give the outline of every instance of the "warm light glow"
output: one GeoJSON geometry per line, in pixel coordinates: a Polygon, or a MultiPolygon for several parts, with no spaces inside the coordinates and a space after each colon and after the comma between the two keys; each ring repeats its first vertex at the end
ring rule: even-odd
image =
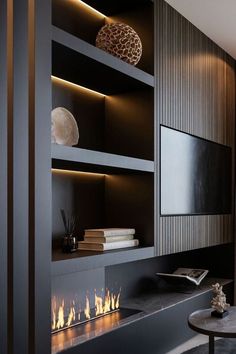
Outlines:
{"type": "Polygon", "coordinates": [[[93,11],[95,13],[105,18],[106,18],[106,15],[105,15],[99,11],[95,9],[86,3],[81,0],[76,0],[78,1],[84,6],[89,9],[93,11]]]}
{"type": "Polygon", "coordinates": [[[92,11],[95,14],[100,16],[98,17],[106,18],[106,15],[105,15],[99,11],[95,9],[83,1],[81,0],[72,0],[70,1],[76,4],[80,4],[81,5],[88,10],[92,11]]]}
{"type": "Polygon", "coordinates": [[[71,170],[55,169],[53,168],[51,171],[53,172],[51,173],[67,174],[86,175],[97,176],[104,177],[108,175],[105,174],[89,172],[77,171],[72,170],[71,172],[71,170]]]}
{"type": "Polygon", "coordinates": [[[56,332],[79,324],[96,318],[110,313],[114,311],[119,310],[120,304],[119,305],[121,289],[117,294],[113,293],[107,288],[105,294],[103,288],[101,291],[101,296],[97,294],[96,288],[94,291],[94,302],[91,308],[91,299],[88,293],[85,297],[85,302],[84,307],[81,311],[81,306],[77,304],[77,306],[73,299],[69,307],[65,306],[65,299],[59,301],[57,306],[57,301],[55,295],[52,299],[52,332],[56,332]],[[66,307],[69,311],[65,311],[66,307]],[[67,317],[65,313],[68,313],[67,317]]]}
{"type": "Polygon", "coordinates": [[[88,93],[90,93],[98,95],[102,97],[105,97],[106,95],[97,91],[93,90],[77,84],[71,82],[60,78],[55,76],[51,76],[52,81],[54,81],[63,84],[65,86],[69,86],[74,88],[79,89],[88,93]]]}

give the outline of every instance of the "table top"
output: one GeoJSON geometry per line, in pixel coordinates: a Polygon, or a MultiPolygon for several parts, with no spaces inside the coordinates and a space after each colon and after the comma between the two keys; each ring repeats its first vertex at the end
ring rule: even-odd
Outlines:
{"type": "Polygon", "coordinates": [[[214,310],[212,308],[203,310],[199,310],[191,314],[188,319],[188,323],[190,328],[202,334],[216,336],[221,337],[236,338],[236,307],[233,306],[228,309],[229,315],[221,319],[221,318],[212,317],[210,313],[214,310]]]}

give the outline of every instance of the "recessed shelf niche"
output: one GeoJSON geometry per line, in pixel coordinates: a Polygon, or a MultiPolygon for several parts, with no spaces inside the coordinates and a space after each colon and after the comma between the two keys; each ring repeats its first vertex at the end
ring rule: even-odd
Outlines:
{"type": "Polygon", "coordinates": [[[105,95],[100,92],[94,91],[61,79],[57,77],[52,77],[52,108],[62,106],[71,111],[77,121],[79,129],[80,135],[78,147],[82,148],[144,159],[150,160],[154,160],[154,124],[153,117],[154,113],[153,94],[153,88],[149,87],[124,92],[110,95],[105,95]]]}
{"type": "Polygon", "coordinates": [[[143,55],[137,67],[151,74],[154,72],[154,48],[154,29],[153,6],[153,2],[150,0],[134,1],[120,1],[116,0],[110,1],[99,1],[61,0],[52,0],[52,21],[53,25],[81,39],[86,41],[91,44],[95,45],[96,36],[99,30],[104,24],[114,22],[121,22],[130,25],[137,32],[141,39],[143,47],[143,55]]]}
{"type": "MultiPolygon", "coordinates": [[[[127,174],[101,174],[59,170],[52,169],[52,194],[53,216],[53,252],[57,253],[56,259],[59,260],[58,251],[62,238],[65,233],[60,213],[60,209],[64,209],[70,212],[74,212],[78,219],[77,227],[75,233],[81,241],[83,239],[84,229],[90,228],[113,227],[134,227],[136,230],[136,236],[140,242],[140,247],[154,246],[154,232],[153,227],[154,221],[154,203],[153,199],[154,177],[152,173],[147,173],[135,172],[127,174]]],[[[97,254],[93,252],[80,251],[72,257],[87,256],[97,254]]],[[[65,255],[62,254],[61,259],[65,259],[65,255]]],[[[69,254],[66,258],[70,258],[69,254]]]]}

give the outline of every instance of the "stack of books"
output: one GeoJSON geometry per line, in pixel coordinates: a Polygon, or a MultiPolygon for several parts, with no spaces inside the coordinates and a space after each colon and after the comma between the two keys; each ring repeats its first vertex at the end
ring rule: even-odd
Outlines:
{"type": "Polygon", "coordinates": [[[139,240],[134,238],[135,233],[135,229],[119,228],[108,228],[104,229],[89,229],[85,230],[84,241],[78,241],[78,250],[102,251],[113,250],[117,249],[124,248],[134,247],[139,245],[139,240]]]}

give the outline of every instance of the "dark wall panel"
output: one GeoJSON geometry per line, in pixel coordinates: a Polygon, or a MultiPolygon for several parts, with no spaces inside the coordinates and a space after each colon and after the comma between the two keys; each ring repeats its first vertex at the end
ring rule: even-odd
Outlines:
{"type": "Polygon", "coordinates": [[[60,247],[62,238],[65,232],[61,216],[60,209],[64,209],[68,214],[75,213],[77,220],[76,229],[75,231],[78,236],[79,240],[83,240],[84,231],[85,229],[101,227],[106,224],[104,206],[104,196],[105,176],[101,175],[80,173],[72,173],[60,171],[54,171],[52,175],[52,202],[53,208],[52,207],[53,234],[53,243],[54,247],[60,247]]]}
{"type": "Polygon", "coordinates": [[[153,246],[153,239],[154,229],[153,225],[154,221],[154,214],[153,207],[154,203],[153,196],[153,176],[148,174],[143,175],[139,174],[135,175],[109,175],[106,180],[106,186],[107,188],[105,194],[107,227],[113,227],[114,224],[117,227],[134,227],[136,231],[136,236],[139,240],[141,246],[153,246]]]}
{"type": "Polygon", "coordinates": [[[51,28],[51,2],[47,0],[35,0],[29,2],[30,8],[29,20],[31,20],[30,37],[31,44],[30,71],[31,78],[30,85],[30,102],[31,106],[30,117],[30,127],[31,141],[30,151],[31,155],[30,168],[30,192],[31,222],[30,229],[31,233],[30,256],[30,287],[31,291],[30,296],[31,300],[30,307],[33,323],[30,327],[30,353],[35,354],[47,354],[51,353],[50,346],[50,322],[51,278],[50,274],[51,264],[51,222],[52,218],[51,213],[51,159],[50,155],[51,143],[51,122],[50,118],[51,106],[51,62],[50,58],[51,48],[51,40],[49,35],[51,28]]]}
{"type": "Polygon", "coordinates": [[[0,330],[0,353],[7,353],[7,328],[8,324],[7,319],[7,249],[7,196],[7,122],[8,118],[7,99],[8,78],[7,75],[7,0],[0,1],[0,44],[1,48],[0,53],[0,104],[1,108],[0,113],[0,161],[1,165],[0,174],[0,207],[1,211],[0,218],[0,228],[1,232],[0,241],[0,270],[1,268],[0,277],[0,330]]]}
{"type": "Polygon", "coordinates": [[[153,155],[154,149],[153,145],[154,137],[154,120],[153,118],[154,114],[153,109],[154,105],[153,101],[154,97],[152,88],[126,92],[109,96],[106,97],[105,102],[106,123],[105,127],[106,131],[106,147],[107,151],[116,154],[141,158],[149,160],[153,160],[153,155]]]}
{"type": "MultiPolygon", "coordinates": [[[[233,147],[233,163],[234,161],[235,109],[235,61],[201,32],[162,0],[157,0],[156,5],[156,67],[157,131],[157,142],[159,141],[159,125],[162,124],[229,146],[233,147]]],[[[184,251],[233,241],[233,215],[160,217],[159,203],[157,209],[157,254],[161,255],[184,251]]],[[[157,167],[159,165],[159,144],[157,143],[157,167]]],[[[157,192],[159,195],[159,175],[158,182],[157,192]]]]}
{"type": "Polygon", "coordinates": [[[13,256],[13,271],[12,275],[13,293],[13,354],[29,353],[28,342],[29,319],[28,314],[28,291],[29,287],[28,268],[28,258],[29,234],[28,225],[29,221],[28,208],[28,158],[29,136],[28,131],[29,121],[28,78],[28,1],[24,0],[20,2],[14,0],[13,9],[13,16],[14,20],[13,27],[14,42],[13,53],[13,72],[14,76],[13,93],[13,125],[12,129],[13,139],[13,189],[12,193],[13,203],[13,216],[10,222],[13,226],[12,250],[13,256]]]}

